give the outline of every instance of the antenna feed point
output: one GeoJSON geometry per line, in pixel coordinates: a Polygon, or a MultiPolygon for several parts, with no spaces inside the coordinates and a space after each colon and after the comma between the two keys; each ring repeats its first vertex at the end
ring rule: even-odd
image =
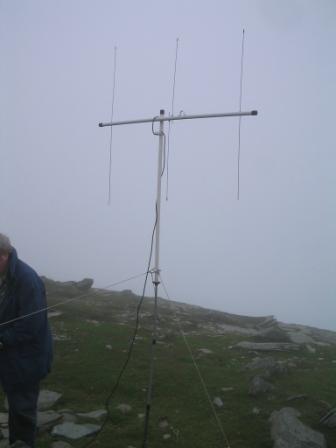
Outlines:
{"type": "Polygon", "coordinates": [[[160,110],[160,115],[164,115],[165,114],[165,110],[163,109],[160,110]]]}
{"type": "Polygon", "coordinates": [[[101,121],[98,125],[99,127],[103,127],[103,123],[101,121]]]}
{"type": "Polygon", "coordinates": [[[258,115],[258,111],[257,110],[253,110],[252,112],[251,110],[251,115],[258,115]]]}

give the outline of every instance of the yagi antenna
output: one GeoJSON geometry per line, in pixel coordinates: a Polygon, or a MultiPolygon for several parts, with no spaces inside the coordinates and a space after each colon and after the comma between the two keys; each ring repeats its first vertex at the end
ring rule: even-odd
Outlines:
{"type": "Polygon", "coordinates": [[[164,148],[166,137],[164,131],[164,123],[181,120],[234,117],[251,116],[257,116],[259,111],[255,110],[247,112],[214,113],[206,114],[169,116],[165,116],[165,111],[160,109],[160,115],[153,118],[138,119],[122,121],[114,121],[103,123],[99,123],[99,127],[108,127],[124,125],[128,125],[146,123],[150,123],[159,122],[159,131],[152,134],[159,136],[158,155],[157,182],[156,213],[155,240],[155,253],[154,268],[151,270],[155,294],[154,301],[154,318],[151,351],[151,359],[147,397],[145,421],[144,438],[142,447],[147,448],[147,438],[149,421],[149,417],[152,398],[153,375],[154,365],[154,349],[157,337],[157,330],[158,314],[157,310],[158,296],[158,288],[160,284],[160,269],[159,265],[160,253],[160,224],[161,202],[161,190],[162,172],[164,148]]]}

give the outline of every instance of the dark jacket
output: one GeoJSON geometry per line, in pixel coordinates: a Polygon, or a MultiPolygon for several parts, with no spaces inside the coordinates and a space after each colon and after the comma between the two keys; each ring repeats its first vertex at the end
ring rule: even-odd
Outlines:
{"type": "Polygon", "coordinates": [[[37,382],[46,376],[50,370],[53,356],[52,338],[47,317],[47,311],[42,311],[12,322],[10,321],[46,308],[46,297],[44,284],[35,271],[29,266],[18,258],[14,248],[9,259],[9,265],[6,280],[6,285],[4,297],[0,304],[0,340],[3,344],[3,348],[0,352],[0,380],[5,391],[19,384],[27,384],[37,382]]]}

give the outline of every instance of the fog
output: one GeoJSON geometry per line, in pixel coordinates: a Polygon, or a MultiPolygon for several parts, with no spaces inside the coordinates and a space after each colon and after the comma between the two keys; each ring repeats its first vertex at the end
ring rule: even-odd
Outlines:
{"type": "MultiPolygon", "coordinates": [[[[238,111],[242,30],[246,30],[242,110],[259,110],[258,117],[243,117],[241,131],[240,197],[237,201],[238,118],[226,118],[175,122],[170,128],[169,193],[166,201],[166,179],[163,175],[160,267],[170,297],[184,302],[247,315],[274,315],[279,320],[317,326],[336,330],[335,315],[336,265],[335,137],[336,69],[334,46],[336,39],[336,3],[332,0],[282,0],[189,1],[33,0],[0,0],[1,103],[0,232],[8,234],[23,260],[29,263],[41,274],[57,280],[77,280],[92,276],[98,288],[146,271],[154,219],[158,138],[153,136],[150,124],[117,127],[113,129],[111,203],[107,205],[110,128],[98,128],[98,121],[110,121],[112,97],[114,46],[118,46],[114,114],[114,120],[152,118],[163,108],[169,114],[171,107],[176,38],[179,42],[174,111],[189,114],[238,111]]],[[[144,277],[118,286],[140,293],[144,277]]],[[[150,284],[146,294],[153,294],[150,284]]]]}

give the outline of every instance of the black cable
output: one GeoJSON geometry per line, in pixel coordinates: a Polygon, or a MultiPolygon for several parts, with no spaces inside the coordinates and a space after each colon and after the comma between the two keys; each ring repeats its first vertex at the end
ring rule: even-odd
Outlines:
{"type": "Polygon", "coordinates": [[[148,277],[150,273],[150,266],[152,257],[154,241],[155,232],[158,220],[158,216],[157,203],[155,208],[156,214],[155,221],[152,233],[149,257],[142,295],[137,307],[136,320],[132,338],[129,346],[125,361],[121,368],[116,381],[111,391],[107,397],[105,403],[105,408],[107,413],[102,424],[100,428],[94,436],[83,448],[87,448],[89,446],[97,439],[98,435],[102,432],[108,421],[111,417],[110,408],[110,403],[119,386],[122,377],[126,369],[129,362],[130,361],[139,327],[139,317],[141,308],[144,300],[148,277]]]}

